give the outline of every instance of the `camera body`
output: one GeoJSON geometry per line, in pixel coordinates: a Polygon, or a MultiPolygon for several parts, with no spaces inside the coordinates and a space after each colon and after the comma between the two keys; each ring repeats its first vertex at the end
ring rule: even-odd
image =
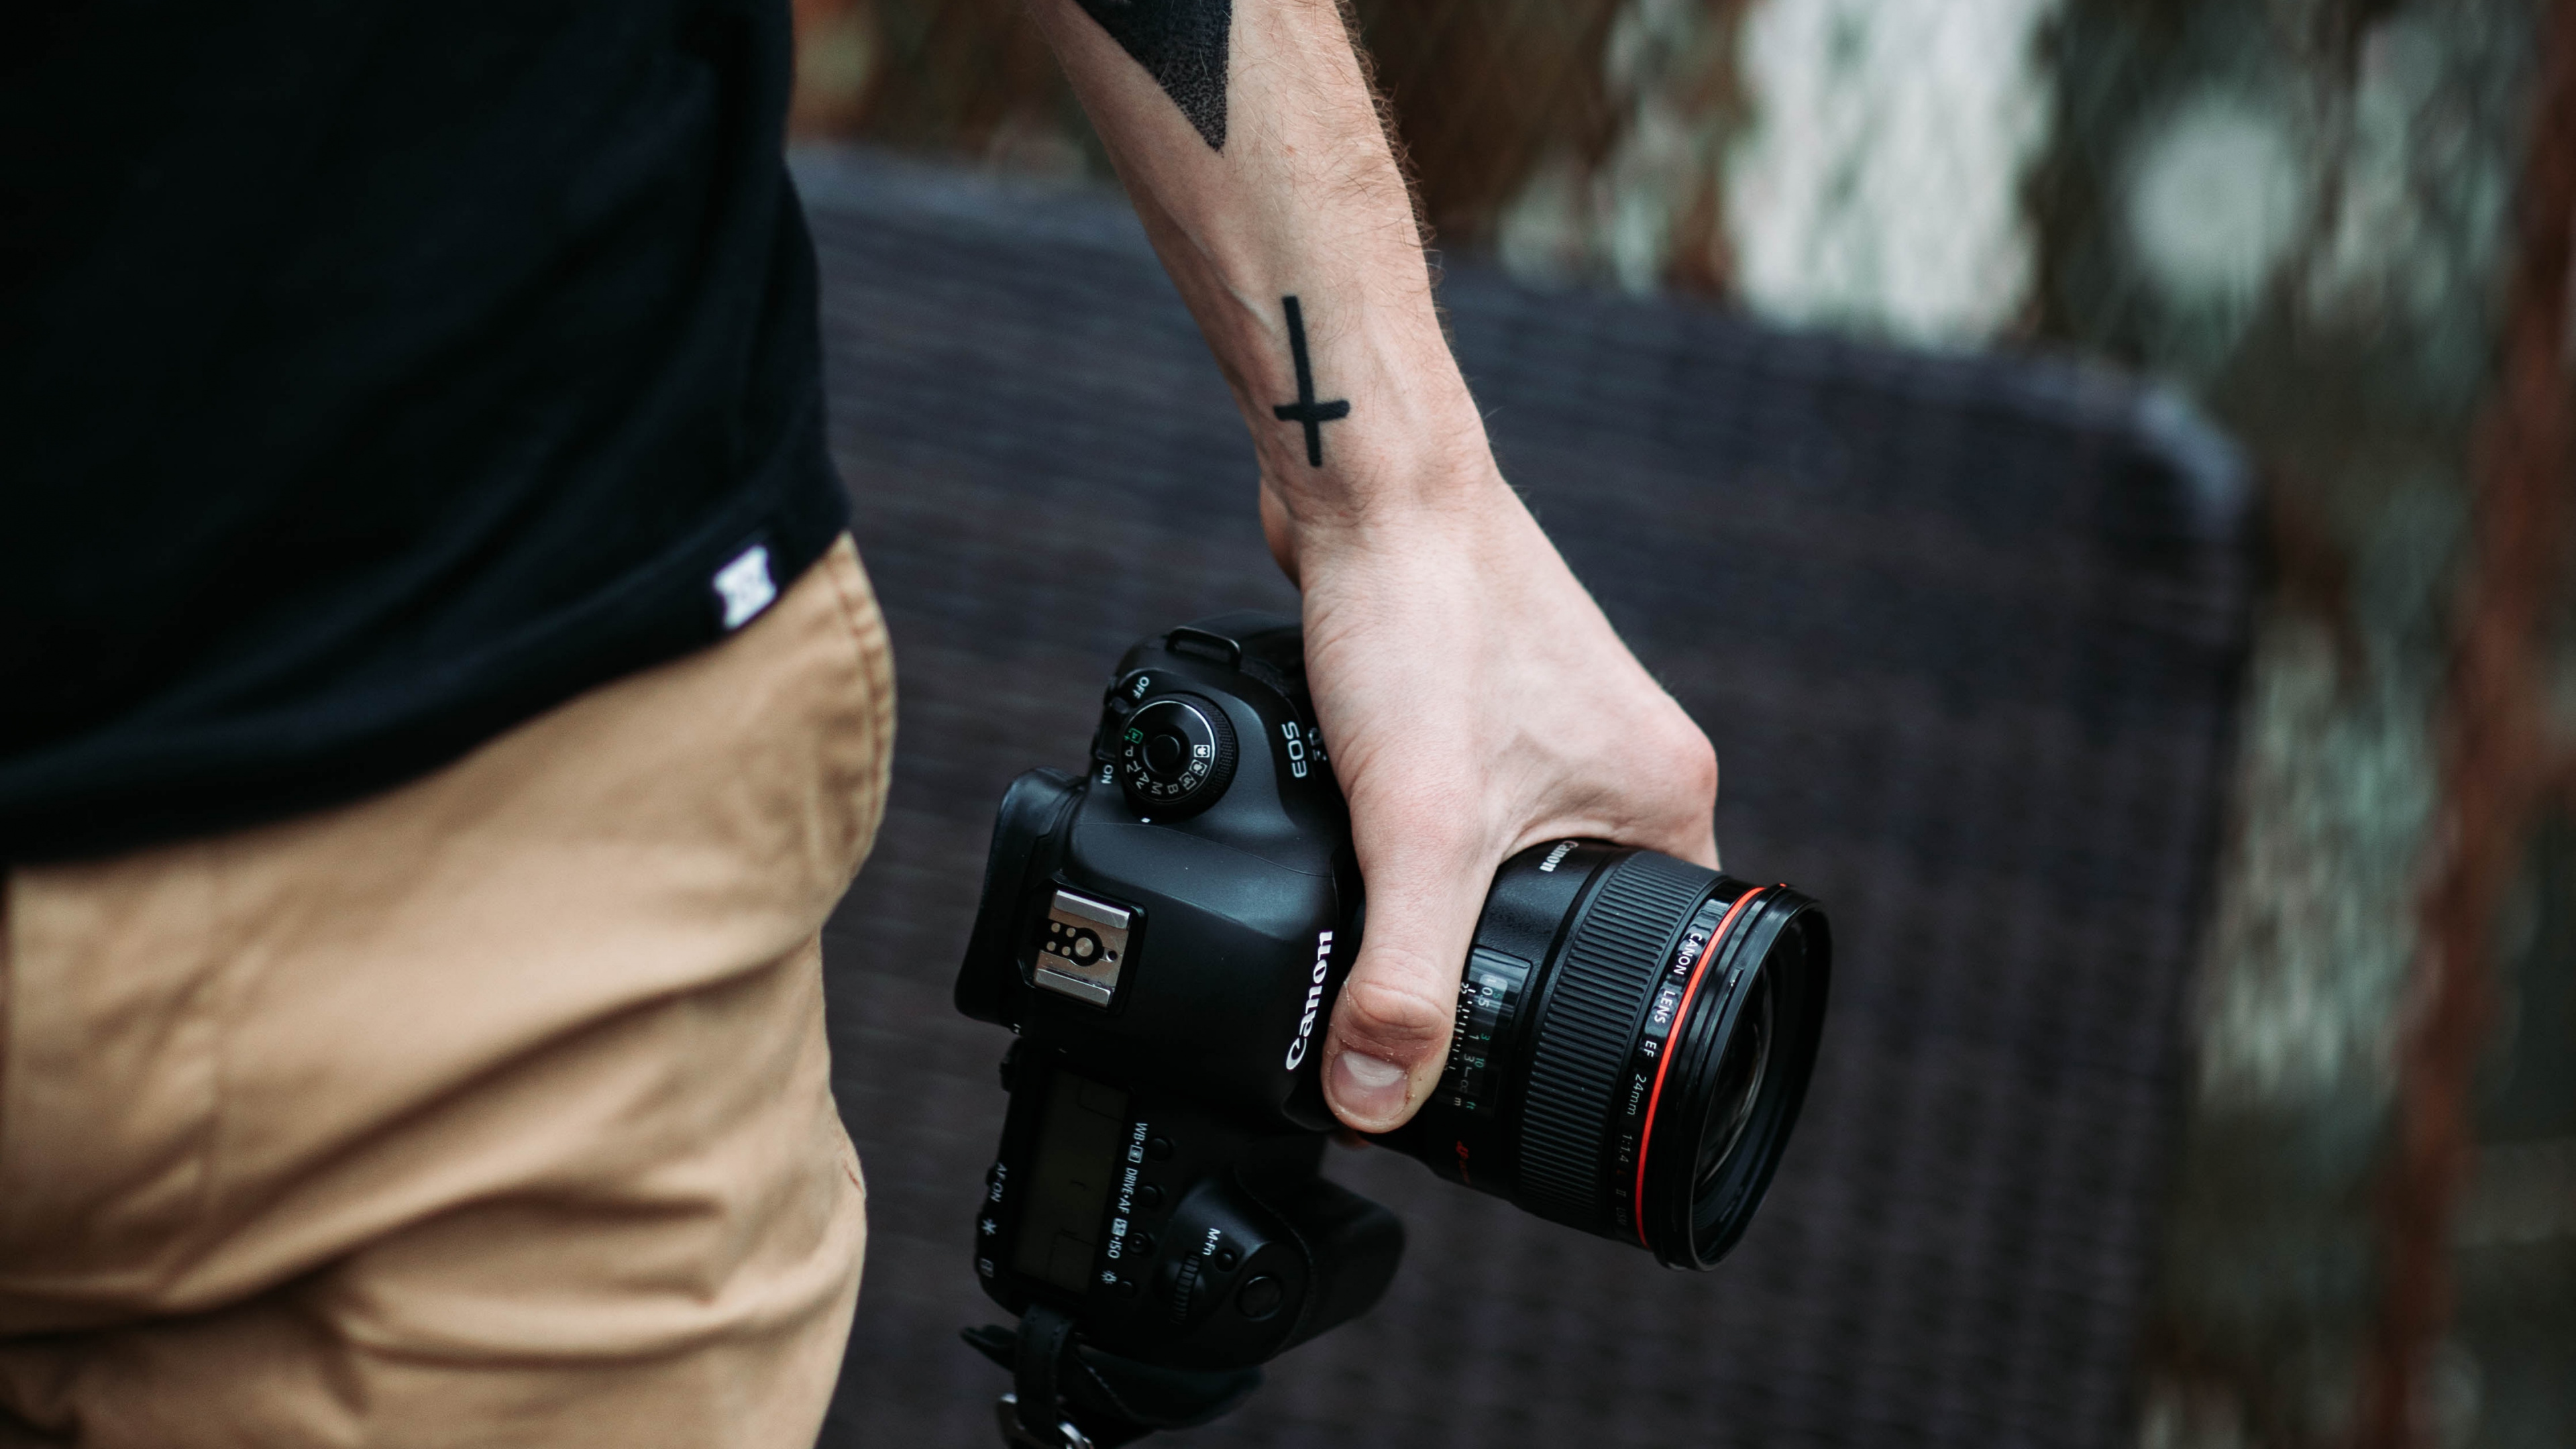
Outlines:
{"type": "Polygon", "coordinates": [[[1303,684],[1302,634],[1293,620],[1243,613],[1199,622],[1129,649],[1105,697],[1085,776],[1034,769],[1013,782],[997,819],[981,906],[955,991],[959,1010],[1017,1034],[1003,1071],[1012,1104],[976,1222],[976,1270],[990,1297],[1016,1314],[1042,1302],[1079,1320],[1085,1341],[1113,1354],[1186,1369],[1252,1366],[1365,1310],[1384,1290],[1402,1249],[1393,1215],[1317,1175],[1330,1115],[1320,1088],[1322,1032],[1362,931],[1362,893],[1347,822],[1303,684]]]}
{"type": "MultiPolygon", "coordinates": [[[[1346,810],[1312,714],[1296,622],[1237,613],[1179,628],[1131,647],[1104,697],[1084,775],[1034,769],[1011,783],[997,818],[982,898],[955,994],[960,1011],[1016,1033],[1002,1073],[1012,1104],[975,1222],[976,1270],[989,1296],[1024,1319],[1017,1343],[1042,1345],[1058,1329],[1135,1370],[1221,1373],[1249,1368],[1367,1309],[1390,1281],[1403,1241],[1393,1216],[1317,1174],[1330,1116],[1320,1086],[1322,1035],[1360,942],[1365,912],[1346,810]]],[[[1631,1244],[1678,1270],[1712,1269],[1741,1239],[1785,1151],[1818,1054],[1831,969],[1831,932],[1820,904],[1785,884],[1761,885],[1673,857],[1597,840],[1535,843],[1500,866],[1463,960],[1451,1042],[1437,1088],[1405,1125],[1374,1139],[1447,1179],[1572,1228],[1631,1244]]],[[[1022,1391],[1038,1404],[1058,1396],[1020,1362],[1022,1391]]],[[[1097,1397],[1133,1403],[1135,1386],[1097,1397]]]]}

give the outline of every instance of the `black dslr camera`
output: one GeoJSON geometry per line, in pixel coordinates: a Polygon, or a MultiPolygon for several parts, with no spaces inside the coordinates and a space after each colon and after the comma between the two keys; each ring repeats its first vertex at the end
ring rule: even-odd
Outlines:
{"type": "MultiPolygon", "coordinates": [[[[976,1274],[1021,1326],[970,1330],[968,1341],[1016,1375],[998,1415],[1007,1441],[1043,1449],[1097,1449],[1220,1416],[1259,1383],[1256,1365],[1367,1310],[1393,1277],[1403,1232],[1391,1213],[1318,1175],[1332,1118],[1320,1091],[1321,1035],[1363,932],[1363,898],[1344,805],[1315,726],[1296,621],[1235,613],[1174,630],[1131,647],[1107,693],[1085,775],[1034,769],[1012,782],[998,814],[978,913],[955,993],[960,1011],[1016,1033],[1001,1072],[1011,1105],[974,1225],[976,1274]]],[[[1374,1140],[1542,1217],[1642,1247],[1676,1268],[1712,1268],[1741,1234],[1772,1176],[1804,1096],[1822,1026],[1830,964],[1829,928],[1817,903],[1784,886],[1761,887],[1652,852],[1569,839],[1530,847],[1498,872],[1464,966],[1450,1055],[1437,1091],[1407,1125],[1374,1140]]]]}

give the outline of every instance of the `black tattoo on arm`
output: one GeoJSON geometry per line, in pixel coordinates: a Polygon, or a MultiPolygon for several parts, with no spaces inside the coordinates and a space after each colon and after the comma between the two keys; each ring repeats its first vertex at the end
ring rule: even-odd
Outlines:
{"type": "Polygon", "coordinates": [[[1081,7],[1162,87],[1210,147],[1221,151],[1227,132],[1227,85],[1231,0],[1077,0],[1081,7]]]}
{"type": "Polygon", "coordinates": [[[1321,423],[1347,418],[1351,409],[1348,400],[1317,402],[1299,299],[1292,294],[1283,298],[1298,392],[1297,401],[1274,406],[1274,413],[1280,420],[1302,424],[1310,467],[1322,466],[1321,423]]]}

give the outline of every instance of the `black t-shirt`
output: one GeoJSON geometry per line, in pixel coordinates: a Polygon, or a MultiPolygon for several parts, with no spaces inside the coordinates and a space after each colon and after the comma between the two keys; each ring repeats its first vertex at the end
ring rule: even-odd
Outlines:
{"type": "Polygon", "coordinates": [[[126,0],[36,0],[0,9],[0,860],[82,855],[279,816],[387,787],[597,683],[711,642],[789,584],[845,524],[846,504],[823,448],[813,255],[781,155],[790,48],[786,0],[126,0]]]}

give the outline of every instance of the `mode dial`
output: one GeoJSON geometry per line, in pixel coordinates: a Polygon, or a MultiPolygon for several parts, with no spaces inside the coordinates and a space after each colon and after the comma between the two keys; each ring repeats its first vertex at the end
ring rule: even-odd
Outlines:
{"type": "Polygon", "coordinates": [[[1221,795],[1229,783],[1236,763],[1236,743],[1221,708],[1194,696],[1167,696],[1143,702],[1118,729],[1114,743],[1117,777],[1131,805],[1142,815],[1180,816],[1200,811],[1221,795]]]}

